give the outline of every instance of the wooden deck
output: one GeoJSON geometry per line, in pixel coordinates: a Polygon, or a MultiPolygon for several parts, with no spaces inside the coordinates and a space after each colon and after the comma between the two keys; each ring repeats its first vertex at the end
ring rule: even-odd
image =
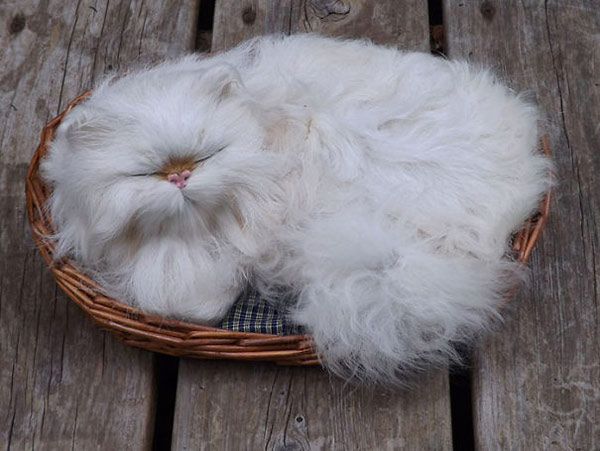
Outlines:
{"type": "Polygon", "coordinates": [[[173,449],[178,450],[459,450],[600,450],[600,125],[600,4],[595,0],[428,1],[410,0],[217,0],[214,6],[207,0],[164,1],[156,0],[11,0],[0,5],[0,449],[85,450],[173,449]],[[58,289],[34,247],[25,219],[24,180],[26,169],[44,123],[106,71],[120,70],[198,49],[223,50],[250,36],[275,32],[293,33],[306,31],[370,38],[377,42],[420,51],[441,47],[449,58],[464,58],[494,67],[515,89],[528,91],[546,113],[545,127],[559,172],[549,223],[532,257],[532,281],[511,303],[504,326],[474,350],[469,371],[436,371],[419,381],[412,391],[390,392],[350,388],[317,368],[292,368],[235,362],[178,360],[127,347],[95,327],[58,289]],[[436,24],[434,41],[429,40],[431,26],[436,24]],[[440,37],[442,10],[444,42],[440,37]]]}

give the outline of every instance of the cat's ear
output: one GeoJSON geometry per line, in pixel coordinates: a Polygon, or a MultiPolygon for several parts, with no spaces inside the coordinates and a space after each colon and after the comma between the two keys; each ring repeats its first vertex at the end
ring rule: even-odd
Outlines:
{"type": "Polygon", "coordinates": [[[76,144],[77,139],[79,136],[82,124],[86,123],[88,119],[87,109],[82,102],[73,108],[64,118],[61,122],[57,130],[57,136],[66,138],[70,142],[76,144]]]}
{"type": "Polygon", "coordinates": [[[242,88],[242,84],[241,77],[236,68],[229,64],[222,63],[211,68],[202,76],[198,82],[202,90],[212,95],[217,102],[221,102],[239,93],[242,88]]]}
{"type": "Polygon", "coordinates": [[[123,126],[123,121],[115,118],[108,115],[95,113],[93,109],[83,103],[74,107],[65,117],[58,128],[57,132],[57,136],[64,138],[77,148],[90,146],[104,142],[108,138],[114,136],[115,130],[123,126]]]}

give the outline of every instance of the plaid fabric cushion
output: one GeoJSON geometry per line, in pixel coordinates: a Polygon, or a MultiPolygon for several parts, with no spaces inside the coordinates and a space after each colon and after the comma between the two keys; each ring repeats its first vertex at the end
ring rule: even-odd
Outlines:
{"type": "Polygon", "coordinates": [[[226,317],[221,323],[220,328],[228,330],[236,331],[282,335],[304,333],[301,327],[291,324],[289,320],[285,315],[281,313],[270,304],[261,298],[260,294],[253,288],[248,288],[238,298],[226,317]]]}

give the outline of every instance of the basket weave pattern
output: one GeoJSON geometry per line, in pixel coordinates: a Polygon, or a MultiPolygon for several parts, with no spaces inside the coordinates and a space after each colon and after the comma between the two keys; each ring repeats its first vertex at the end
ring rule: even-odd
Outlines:
{"type": "MultiPolygon", "coordinates": [[[[309,334],[283,336],[230,331],[167,318],[145,312],[106,296],[98,285],[82,272],[68,258],[52,261],[56,243],[46,237],[53,234],[55,230],[48,212],[44,207],[50,191],[39,175],[39,164],[44,155],[56,129],[64,116],[79,102],[90,95],[88,90],[73,100],[62,113],[45,125],[42,131],[40,143],[34,154],[26,176],[26,201],[29,221],[36,244],[62,290],[100,327],[110,331],[123,342],[138,347],[175,356],[187,356],[196,358],[258,360],[271,361],[287,365],[313,365],[319,363],[309,334]]],[[[547,192],[538,213],[527,221],[525,227],[514,236],[513,245],[516,260],[525,264],[545,225],[549,212],[550,192],[547,192]]],[[[548,155],[549,150],[544,138],[541,146],[548,155]]],[[[507,302],[516,290],[516,286],[509,294],[507,302]]]]}

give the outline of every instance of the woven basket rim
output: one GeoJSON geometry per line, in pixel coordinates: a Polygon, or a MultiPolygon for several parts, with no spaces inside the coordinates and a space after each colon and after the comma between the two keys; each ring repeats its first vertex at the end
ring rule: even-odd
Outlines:
{"type": "MultiPolygon", "coordinates": [[[[39,164],[44,155],[56,129],[65,115],[77,104],[90,95],[92,91],[88,90],[73,99],[64,110],[43,127],[39,144],[32,157],[26,177],[26,203],[29,222],[35,243],[42,256],[62,290],[102,329],[108,330],[125,343],[152,351],[177,356],[218,359],[264,360],[286,365],[316,365],[319,361],[310,334],[279,335],[232,331],[164,317],[156,314],[147,313],[103,294],[101,287],[83,272],[67,257],[55,262],[53,255],[56,243],[47,237],[55,230],[45,204],[51,191],[39,175],[39,164]]],[[[523,228],[513,236],[514,261],[526,264],[549,216],[551,190],[548,189],[536,214],[527,220],[523,228]]],[[[541,148],[544,153],[551,155],[546,138],[542,135],[541,148]]],[[[506,300],[500,309],[512,298],[518,287],[514,286],[507,294],[506,300]]]]}

